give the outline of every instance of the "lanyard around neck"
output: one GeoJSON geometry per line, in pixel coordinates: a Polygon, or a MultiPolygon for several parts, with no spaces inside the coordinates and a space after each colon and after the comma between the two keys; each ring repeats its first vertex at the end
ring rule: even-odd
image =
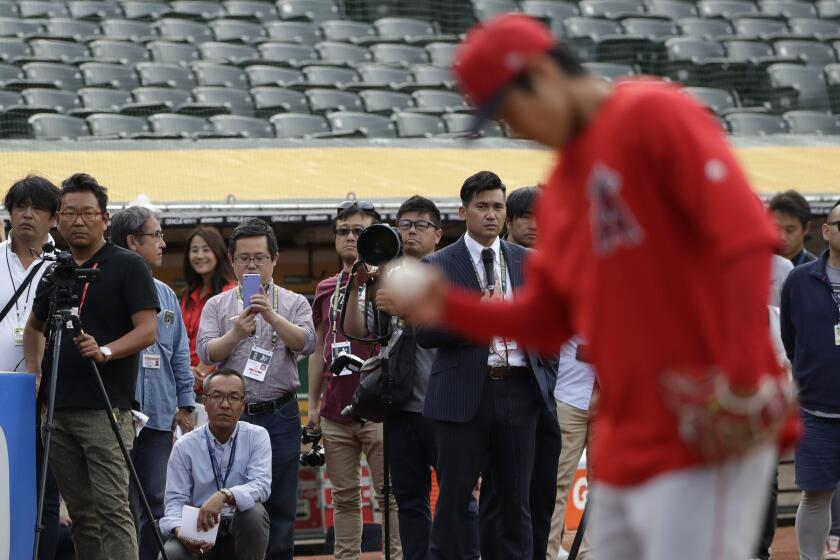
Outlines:
{"type": "MultiPolygon", "coordinates": [[[[507,286],[506,262],[500,246],[499,252],[501,281],[501,290],[503,298],[506,294],[507,286]]],[[[482,279],[478,267],[474,261],[470,257],[478,282],[479,286],[483,291],[482,284],[482,279]]],[[[494,273],[495,275],[495,260],[493,264],[494,273]]],[[[485,279],[485,287],[489,280],[490,279],[485,279]]]]}
{"type": "MultiPolygon", "coordinates": [[[[335,289],[330,301],[330,308],[329,312],[331,327],[333,338],[333,343],[336,344],[338,315],[343,303],[342,297],[346,297],[346,290],[342,290],[343,276],[344,271],[342,270],[338,276],[335,289]]],[[[348,286],[349,284],[349,275],[348,277],[348,286]]]]}
{"type": "Polygon", "coordinates": [[[237,435],[233,437],[231,444],[231,450],[227,467],[224,478],[221,478],[221,468],[219,463],[216,458],[210,438],[209,433],[209,425],[205,431],[205,437],[216,484],[218,490],[220,490],[227,487],[227,481],[233,466],[236,452],[237,435]]]}

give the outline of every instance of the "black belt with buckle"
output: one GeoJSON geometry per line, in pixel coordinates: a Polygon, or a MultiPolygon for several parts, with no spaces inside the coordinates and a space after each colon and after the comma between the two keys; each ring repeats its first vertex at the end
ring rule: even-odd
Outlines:
{"type": "Polygon", "coordinates": [[[531,371],[529,367],[520,366],[516,367],[504,366],[488,366],[488,377],[494,380],[504,380],[522,376],[530,375],[531,371]]]}
{"type": "Polygon", "coordinates": [[[271,413],[275,412],[278,408],[293,398],[295,394],[292,392],[288,392],[280,397],[272,401],[249,403],[246,406],[246,414],[253,415],[257,415],[271,413]]]}

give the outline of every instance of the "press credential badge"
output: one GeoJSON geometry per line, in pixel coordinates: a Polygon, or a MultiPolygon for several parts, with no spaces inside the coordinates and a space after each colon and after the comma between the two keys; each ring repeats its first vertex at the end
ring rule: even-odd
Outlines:
{"type": "Polygon", "coordinates": [[[267,372],[273,353],[272,351],[260,348],[255,346],[251,349],[243,374],[244,376],[261,382],[265,379],[267,372]]]}

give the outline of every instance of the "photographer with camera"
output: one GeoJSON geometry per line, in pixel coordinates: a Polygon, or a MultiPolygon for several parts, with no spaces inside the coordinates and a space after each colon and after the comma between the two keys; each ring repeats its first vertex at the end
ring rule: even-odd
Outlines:
{"type": "MultiPolygon", "coordinates": [[[[360,557],[362,534],[360,462],[363,452],[370,467],[374,484],[374,490],[380,509],[384,509],[383,431],[381,424],[361,421],[343,412],[350,405],[360,379],[359,373],[348,370],[333,373],[329,367],[341,354],[351,354],[363,360],[374,354],[374,346],[347,341],[340,330],[341,313],[351,268],[358,258],[357,239],[364,229],[380,221],[373,205],[365,201],[344,201],[338,206],[333,225],[335,236],[335,248],[344,266],[339,274],[323,281],[318,285],[313,303],[313,317],[316,327],[316,349],[309,362],[309,424],[312,431],[322,431],[325,451],[327,471],[334,489],[333,496],[335,511],[335,556],[337,560],[356,560],[360,557]]],[[[392,559],[402,558],[398,531],[392,529],[390,546],[392,559]]],[[[396,506],[390,506],[391,526],[397,528],[396,506]]]]}
{"type": "Polygon", "coordinates": [[[204,402],[209,422],[179,439],[175,444],[167,467],[165,515],[160,521],[161,533],[173,536],[166,542],[166,551],[170,560],[209,558],[220,560],[261,560],[265,558],[269,537],[269,517],[263,504],[268,499],[272,481],[272,448],[269,435],[265,428],[239,419],[245,411],[246,380],[237,370],[222,368],[210,374],[204,381],[204,402]],[[197,526],[189,529],[208,530],[220,523],[215,544],[195,542],[183,534],[182,512],[185,505],[199,507],[197,526]]]}
{"type": "MultiPolygon", "coordinates": [[[[130,489],[131,507],[137,526],[140,560],[155,560],[158,555],[158,545],[155,535],[155,521],[163,516],[166,479],[166,467],[172,448],[174,427],[179,427],[184,435],[193,429],[192,413],[195,403],[188,339],[177,297],[172,289],[164,283],[154,279],[161,310],[157,317],[157,342],[142,351],[134,400],[149,419],[134,441],[132,457],[145,494],[151,506],[154,519],[147,519],[133,484],[130,489]]],[[[112,242],[141,256],[150,268],[158,268],[162,265],[163,251],[166,246],[158,217],[145,207],[131,206],[112,216],[110,225],[112,242]]]]}
{"type": "Polygon", "coordinates": [[[294,546],[294,524],[297,506],[298,470],[300,447],[300,418],[296,393],[299,386],[297,356],[311,354],[315,345],[315,336],[310,306],[305,297],[274,284],[272,275],[279,258],[278,244],[272,227],[262,219],[246,219],[236,227],[230,236],[228,250],[240,286],[218,294],[207,301],[201,316],[197,345],[197,353],[202,362],[244,373],[246,385],[246,403],[241,420],[267,428],[273,448],[271,495],[265,503],[271,522],[267,559],[292,559],[294,546]]]}
{"type": "Polygon", "coordinates": [[[42,397],[49,386],[47,382],[52,366],[52,337],[45,350],[44,330],[51,315],[51,295],[64,282],[71,282],[82,330],[76,337],[62,337],[56,383],[54,426],[49,463],[72,520],[72,536],[78,559],[136,558],[138,553],[135,528],[128,504],[129,471],[106,415],[106,408],[89,360],[96,362],[126,445],[130,448],[134,435],[131,410],[138,367],[138,353],[155,342],[159,304],[152,275],[141,257],[107,242],[104,236],[109,222],[107,190],[88,174],[78,173],[66,179],[61,185],[58,230],[70,248],[70,255],[61,259],[40,282],[34,304],[24,332],[24,353],[27,369],[44,378],[40,386],[42,397]],[[74,283],[75,267],[97,269],[100,273],[96,282],[74,283]]]}

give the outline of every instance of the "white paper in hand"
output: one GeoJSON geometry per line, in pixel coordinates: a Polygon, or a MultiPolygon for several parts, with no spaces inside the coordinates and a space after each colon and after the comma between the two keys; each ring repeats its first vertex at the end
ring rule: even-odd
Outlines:
{"type": "Polygon", "coordinates": [[[219,527],[218,522],[213,528],[208,531],[200,531],[198,528],[198,522],[199,508],[187,505],[184,505],[182,511],[182,519],[179,533],[179,537],[183,540],[189,541],[200,545],[213,547],[215,543],[219,527]]]}

